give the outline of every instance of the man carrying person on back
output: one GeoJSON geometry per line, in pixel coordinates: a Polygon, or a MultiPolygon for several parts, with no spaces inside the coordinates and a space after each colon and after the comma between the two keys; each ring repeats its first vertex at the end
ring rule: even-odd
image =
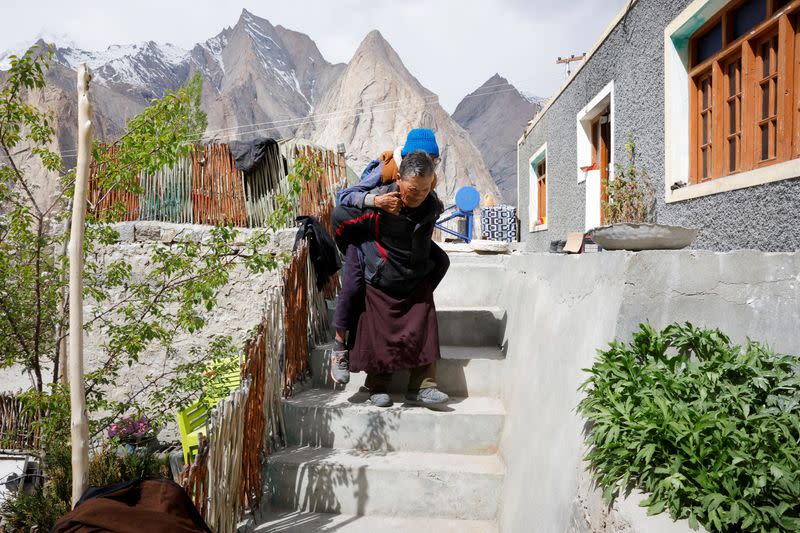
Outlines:
{"type": "MultiPolygon", "coordinates": [[[[443,211],[442,203],[433,192],[434,166],[431,157],[424,151],[414,151],[402,159],[399,180],[375,189],[377,195],[397,192],[402,206],[396,215],[370,207],[337,206],[333,214],[335,238],[340,251],[356,248],[363,277],[364,296],[358,307],[350,306],[350,323],[355,322],[355,331],[351,327],[349,344],[352,348],[350,363],[355,371],[367,371],[366,387],[370,389],[370,400],[375,406],[386,407],[392,404],[389,388],[393,372],[406,369],[410,371],[406,400],[426,404],[438,404],[448,401],[448,395],[438,390],[436,382],[436,363],[440,357],[437,320],[433,292],[445,274],[449,263],[436,263],[432,258],[434,224],[443,211]]],[[[350,274],[346,272],[343,287],[351,283],[350,274]]]]}
{"type": "MultiPolygon", "coordinates": [[[[383,152],[380,157],[369,164],[362,175],[362,179],[358,184],[339,193],[337,200],[337,205],[361,209],[374,208],[392,215],[399,215],[403,205],[398,190],[375,195],[375,189],[384,185],[395,182],[399,177],[399,168],[404,157],[415,151],[423,151],[433,158],[434,166],[438,160],[439,150],[433,131],[426,129],[414,129],[409,132],[405,145],[394,150],[383,152]]],[[[344,264],[344,276],[335,311],[333,323],[336,333],[335,345],[331,358],[331,376],[336,383],[347,383],[349,379],[349,349],[355,341],[354,333],[356,329],[358,317],[363,309],[365,293],[364,264],[363,252],[356,246],[352,244],[346,246],[344,264]]],[[[449,257],[436,243],[431,243],[429,258],[438,279],[442,278],[449,267],[449,257]]],[[[432,189],[436,184],[435,175],[432,182],[431,194],[436,196],[432,189]]]]}

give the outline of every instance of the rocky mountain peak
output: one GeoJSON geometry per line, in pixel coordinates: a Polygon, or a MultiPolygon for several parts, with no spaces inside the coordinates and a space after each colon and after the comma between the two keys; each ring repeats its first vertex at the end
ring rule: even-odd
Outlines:
{"type": "Polygon", "coordinates": [[[83,50],[61,39],[48,78],[61,91],[43,106],[53,110],[64,127],[59,126],[59,148],[74,151],[74,119],[72,111],[75,69],[79,63],[88,63],[98,82],[93,88],[100,137],[111,138],[123,131],[126,119],[144,109],[148,101],[185,82],[194,70],[203,74],[202,108],[208,113],[207,139],[222,141],[268,136],[283,137],[299,135],[330,148],[344,141],[351,164],[360,171],[364,164],[382,151],[401,145],[411,128],[426,127],[435,130],[442,154],[439,193],[449,201],[460,185],[473,184],[483,192],[496,193],[497,189],[479,152],[468,135],[439,105],[438,98],[408,71],[398,54],[379,31],[368,32],[348,64],[330,64],[310,36],[284,28],[243,8],[235,24],[225,27],[216,35],[186,50],[177,46],[150,41],[125,45],[113,45],[104,50],[83,50]]]}
{"type": "Polygon", "coordinates": [[[508,83],[508,80],[500,75],[499,73],[496,73],[484,83],[482,87],[485,86],[492,84],[507,83],[508,83]]]}
{"type": "Polygon", "coordinates": [[[392,68],[401,72],[408,72],[405,66],[397,53],[394,49],[378,30],[371,30],[362,41],[353,56],[351,62],[380,63],[388,65],[392,68]]]}
{"type": "Polygon", "coordinates": [[[385,150],[395,148],[403,143],[409,130],[420,127],[431,128],[436,134],[443,160],[438,171],[440,178],[437,192],[449,202],[461,185],[474,185],[483,193],[497,194],[497,189],[477,149],[471,142],[467,133],[455,123],[439,104],[437,97],[411,75],[394,49],[378,31],[372,31],[365,37],[337,82],[330,89],[319,106],[314,122],[300,131],[323,145],[333,146],[341,142],[345,143],[350,164],[358,173],[372,159],[385,150]]]}
{"type": "Polygon", "coordinates": [[[499,73],[495,73],[476,90],[464,97],[457,107],[452,116],[457,123],[470,133],[471,138],[480,151],[500,191],[502,201],[515,206],[517,200],[516,187],[517,182],[516,169],[516,142],[528,122],[540,108],[540,103],[523,95],[499,73]]]}

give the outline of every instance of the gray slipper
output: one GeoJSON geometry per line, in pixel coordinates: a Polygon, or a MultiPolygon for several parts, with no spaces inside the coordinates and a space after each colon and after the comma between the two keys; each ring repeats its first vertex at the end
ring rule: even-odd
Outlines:
{"type": "Polygon", "coordinates": [[[441,404],[449,401],[449,397],[447,394],[440,391],[434,387],[429,388],[425,388],[414,391],[409,391],[406,396],[407,401],[427,404],[441,404]]]}
{"type": "Polygon", "coordinates": [[[383,393],[374,393],[376,394],[371,394],[370,398],[370,402],[374,405],[378,407],[388,407],[393,404],[392,400],[389,394],[383,393]]]}

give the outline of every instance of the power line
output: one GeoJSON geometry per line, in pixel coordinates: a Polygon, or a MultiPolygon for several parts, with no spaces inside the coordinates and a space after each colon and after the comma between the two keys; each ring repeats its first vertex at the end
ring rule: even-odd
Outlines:
{"type": "MultiPolygon", "coordinates": [[[[410,106],[396,106],[385,108],[380,107],[401,102],[402,100],[396,100],[377,103],[369,107],[362,106],[323,113],[313,114],[301,117],[240,125],[208,131],[194,137],[190,137],[187,141],[199,141],[203,139],[212,139],[216,133],[231,132],[227,135],[221,135],[220,139],[236,140],[242,135],[272,131],[288,127],[297,127],[317,122],[326,123],[340,119],[353,118],[364,115],[368,112],[385,112],[411,108],[415,109],[428,106],[438,100],[438,96],[434,95],[422,96],[423,103],[410,106]],[[354,113],[347,113],[353,110],[361,110],[354,113]],[[256,128],[245,131],[239,131],[247,128],[256,128]]],[[[510,82],[481,87],[472,94],[465,96],[464,99],[518,91],[510,82]],[[507,87],[504,89],[485,91],[495,87],[507,87]]],[[[61,152],[62,157],[74,155],[78,152],[74,149],[61,152]]],[[[122,138],[126,137],[130,133],[126,133],[122,138]]]]}

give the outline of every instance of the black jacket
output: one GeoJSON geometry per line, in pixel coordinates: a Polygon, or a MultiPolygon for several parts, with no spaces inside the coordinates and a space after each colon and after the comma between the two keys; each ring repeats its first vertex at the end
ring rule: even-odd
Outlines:
{"type": "MultiPolygon", "coordinates": [[[[433,191],[420,206],[414,209],[405,209],[397,216],[372,208],[359,208],[339,205],[334,209],[333,220],[336,244],[343,253],[350,244],[360,246],[363,253],[365,281],[389,293],[401,295],[410,293],[422,279],[432,272],[435,263],[429,258],[434,224],[443,211],[443,206],[433,191]]],[[[374,189],[374,194],[379,195],[399,190],[396,182],[374,189]]]]}
{"type": "Polygon", "coordinates": [[[301,223],[297,232],[293,249],[296,250],[301,240],[306,239],[309,243],[309,256],[314,266],[317,290],[321,290],[331,277],[340,269],[341,265],[334,243],[328,232],[314,216],[298,216],[296,221],[301,223]]]}

